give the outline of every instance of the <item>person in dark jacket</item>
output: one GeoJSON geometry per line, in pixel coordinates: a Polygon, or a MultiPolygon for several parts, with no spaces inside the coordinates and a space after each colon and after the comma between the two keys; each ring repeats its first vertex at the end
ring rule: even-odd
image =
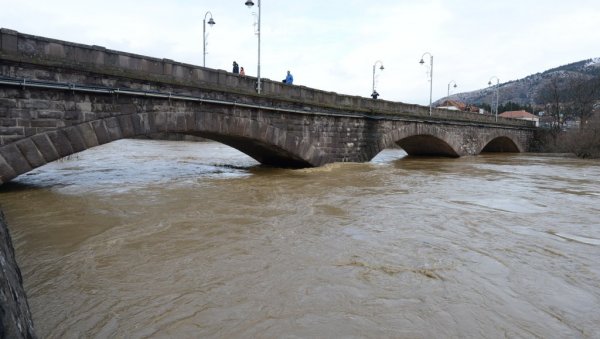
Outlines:
{"type": "Polygon", "coordinates": [[[236,61],[233,61],[233,73],[235,74],[239,74],[239,66],[236,61]]]}

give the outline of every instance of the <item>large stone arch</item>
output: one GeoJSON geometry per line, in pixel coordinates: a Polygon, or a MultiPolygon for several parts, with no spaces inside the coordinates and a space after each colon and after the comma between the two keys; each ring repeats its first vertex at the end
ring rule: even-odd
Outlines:
{"type": "Polygon", "coordinates": [[[197,112],[174,113],[161,112],[159,113],[138,113],[123,115],[90,121],[33,135],[0,147],[0,185],[20,175],[59,159],[104,144],[126,138],[131,138],[163,132],[188,134],[203,137],[220,142],[235,148],[264,164],[286,167],[312,167],[318,154],[311,145],[299,147],[301,143],[295,138],[288,138],[285,130],[268,124],[242,117],[234,117],[216,114],[197,112]]]}
{"type": "Polygon", "coordinates": [[[219,142],[235,148],[253,158],[262,164],[283,167],[299,168],[317,166],[319,165],[318,152],[317,153],[309,142],[301,142],[297,135],[293,135],[283,127],[279,127],[257,114],[247,111],[228,108],[234,111],[222,114],[207,108],[200,108],[200,111],[180,113],[157,113],[155,124],[157,132],[181,133],[205,138],[219,142]]]}

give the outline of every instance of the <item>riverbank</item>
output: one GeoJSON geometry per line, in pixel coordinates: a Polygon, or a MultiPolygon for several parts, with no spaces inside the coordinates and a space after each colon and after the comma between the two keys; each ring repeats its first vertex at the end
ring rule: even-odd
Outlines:
{"type": "Polygon", "coordinates": [[[0,278],[0,338],[36,338],[34,331],[32,318],[25,292],[23,286],[21,273],[16,261],[14,250],[6,222],[2,211],[0,211],[0,267],[2,271],[0,278]]]}

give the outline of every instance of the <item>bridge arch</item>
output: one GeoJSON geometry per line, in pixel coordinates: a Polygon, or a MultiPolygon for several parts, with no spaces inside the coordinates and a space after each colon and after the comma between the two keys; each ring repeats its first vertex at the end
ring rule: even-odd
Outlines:
{"type": "Polygon", "coordinates": [[[36,134],[0,147],[0,184],[7,182],[17,176],[67,156],[113,141],[164,132],[194,135],[223,143],[239,150],[263,164],[284,167],[313,167],[316,160],[309,156],[317,154],[311,145],[301,147],[299,139],[286,137],[286,131],[280,128],[255,121],[251,123],[243,123],[244,118],[227,116],[227,122],[223,123],[223,115],[207,113],[135,113],[95,120],[36,134]]]}
{"type": "Polygon", "coordinates": [[[500,152],[515,153],[519,153],[523,151],[519,146],[519,144],[509,136],[497,136],[486,142],[482,148],[479,153],[484,152],[500,152]]]}
{"type": "Polygon", "coordinates": [[[408,155],[423,156],[434,156],[457,157],[461,156],[460,145],[455,145],[452,141],[456,139],[448,129],[433,125],[421,125],[412,123],[402,125],[398,128],[384,134],[381,149],[396,145],[405,150],[408,155]]]}
{"type": "Polygon", "coordinates": [[[445,141],[437,137],[430,135],[413,135],[397,141],[396,144],[406,151],[407,155],[426,156],[436,156],[455,157],[459,157],[459,154],[445,141]]]}

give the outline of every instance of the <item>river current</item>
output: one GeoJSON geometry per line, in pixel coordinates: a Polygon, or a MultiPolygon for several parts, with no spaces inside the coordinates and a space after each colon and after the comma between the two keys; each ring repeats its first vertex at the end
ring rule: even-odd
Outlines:
{"type": "Polygon", "coordinates": [[[407,157],[401,149],[385,150],[369,163],[347,163],[300,170],[265,168],[244,154],[221,144],[123,139],[44,166],[0,187],[0,205],[8,221],[38,335],[43,338],[420,338],[600,338],[600,162],[535,154],[489,154],[455,159],[407,157]]]}

